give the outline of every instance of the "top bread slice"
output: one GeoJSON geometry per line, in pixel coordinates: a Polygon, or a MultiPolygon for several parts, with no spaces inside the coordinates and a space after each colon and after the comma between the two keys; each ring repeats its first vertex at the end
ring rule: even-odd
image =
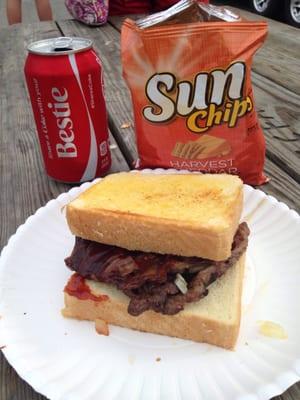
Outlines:
{"type": "Polygon", "coordinates": [[[110,175],[100,181],[84,192],[67,206],[66,213],[68,225],[73,234],[83,238],[132,250],[187,256],[195,256],[218,261],[227,259],[230,255],[233,238],[238,226],[241,214],[243,202],[243,185],[241,180],[235,176],[224,174],[217,175],[207,174],[166,174],[160,175],[137,172],[131,173],[124,172],[110,175]]]}

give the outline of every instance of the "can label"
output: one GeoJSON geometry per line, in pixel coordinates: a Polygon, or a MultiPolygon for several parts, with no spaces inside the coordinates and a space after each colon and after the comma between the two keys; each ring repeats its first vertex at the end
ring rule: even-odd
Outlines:
{"type": "Polygon", "coordinates": [[[83,182],[104,174],[110,168],[111,160],[108,142],[108,133],[106,109],[103,93],[102,70],[101,63],[97,55],[92,49],[84,52],[55,57],[51,57],[29,54],[25,67],[25,73],[45,164],[48,175],[58,180],[68,182],[83,182]]]}

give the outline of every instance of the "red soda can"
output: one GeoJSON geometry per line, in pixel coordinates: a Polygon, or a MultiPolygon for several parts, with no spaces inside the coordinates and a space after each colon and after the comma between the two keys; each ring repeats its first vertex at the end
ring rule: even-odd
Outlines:
{"type": "Polygon", "coordinates": [[[103,91],[103,77],[101,61],[93,49],[91,40],[74,37],[59,37],[61,38],[48,39],[32,43],[28,47],[29,52],[24,69],[42,153],[47,174],[55,180],[72,183],[88,181],[107,172],[111,165],[111,157],[109,148],[107,116],[103,91]]]}

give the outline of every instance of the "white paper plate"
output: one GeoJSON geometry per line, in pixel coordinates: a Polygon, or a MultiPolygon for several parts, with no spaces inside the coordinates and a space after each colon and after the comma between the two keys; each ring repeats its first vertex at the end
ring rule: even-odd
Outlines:
{"type": "MultiPolygon", "coordinates": [[[[2,350],[9,362],[24,379],[37,391],[54,400],[159,400],[207,400],[218,399],[241,400],[268,399],[282,392],[300,378],[300,263],[299,258],[300,216],[285,205],[257,190],[245,185],[245,204],[243,218],[249,223],[251,230],[245,284],[243,315],[240,335],[236,352],[227,351],[213,346],[156,335],[137,332],[111,326],[109,338],[95,334],[93,323],[65,319],[59,314],[63,304],[63,288],[71,272],[64,265],[64,259],[72,249],[73,239],[67,227],[61,208],[91,184],[87,183],[60,196],[40,209],[19,228],[2,253],[0,268],[0,346],[7,346],[2,350]],[[264,336],[259,333],[258,324],[259,320],[269,320],[280,324],[288,334],[288,340],[279,340],[264,336]]],[[[154,173],[167,172],[160,169],[154,173]]]]}

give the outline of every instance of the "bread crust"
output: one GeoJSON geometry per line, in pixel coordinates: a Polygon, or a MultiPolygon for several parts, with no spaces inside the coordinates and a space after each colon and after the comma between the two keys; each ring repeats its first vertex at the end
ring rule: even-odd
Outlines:
{"type": "Polygon", "coordinates": [[[69,227],[73,234],[82,238],[125,248],[129,250],[138,250],[163,254],[173,254],[188,257],[192,256],[206,258],[217,261],[225,260],[230,257],[232,241],[238,226],[243,204],[243,194],[241,189],[236,200],[236,205],[231,211],[231,222],[226,228],[198,226],[192,223],[160,218],[156,218],[145,215],[136,215],[132,213],[126,213],[118,211],[111,211],[102,209],[84,208],[78,207],[71,202],[67,207],[66,215],[69,227]]]}
{"type": "MultiPolygon", "coordinates": [[[[142,184],[147,183],[147,175],[141,177],[141,174],[127,174],[123,173],[101,181],[68,205],[66,211],[67,222],[73,234],[82,238],[125,248],[129,250],[136,250],[183,256],[194,256],[219,261],[227,259],[230,255],[233,238],[238,226],[243,204],[243,187],[240,179],[229,176],[218,176],[218,180],[222,179],[222,187],[234,186],[233,194],[228,197],[224,198],[222,212],[220,213],[220,200],[214,201],[213,183],[201,183],[203,178],[198,175],[199,182],[196,182],[203,192],[204,187],[207,191],[207,195],[197,200],[197,194],[193,194],[193,205],[197,208],[197,201],[201,210],[202,220],[197,222],[192,218],[180,219],[164,218],[161,212],[159,217],[147,215],[147,210],[139,214],[130,209],[126,212],[117,208],[113,210],[109,209],[109,201],[101,202],[101,206],[97,203],[99,198],[107,196],[111,192],[111,200],[115,201],[122,195],[116,195],[110,187],[117,188],[122,184],[137,179],[135,190],[142,192],[142,184]],[[213,203],[213,211],[206,217],[206,201],[213,203]],[[107,182],[111,184],[107,188],[107,182]],[[219,221],[220,214],[223,217],[219,221]]],[[[178,185],[185,183],[191,176],[177,175],[178,185]]],[[[163,191],[164,182],[157,181],[158,193],[163,191]]],[[[158,196],[153,203],[158,207],[161,200],[158,196]]],[[[186,191],[184,197],[188,200],[192,198],[186,191]]],[[[174,188],[174,198],[177,192],[174,188]]],[[[190,184],[195,186],[195,181],[190,184]]]]}
{"type": "Polygon", "coordinates": [[[237,228],[237,222],[221,232],[215,232],[210,229],[200,228],[176,223],[176,221],[165,220],[159,219],[159,221],[149,217],[129,214],[128,215],[117,212],[111,212],[103,210],[78,210],[75,208],[69,207],[67,211],[67,217],[70,229],[73,234],[82,238],[121,247],[130,250],[136,250],[166,254],[173,254],[183,256],[194,256],[219,261],[229,258],[231,253],[232,240],[237,228]]]}
{"type": "Polygon", "coordinates": [[[233,349],[236,343],[239,331],[241,316],[241,305],[242,285],[244,273],[245,255],[243,255],[237,263],[222,277],[218,280],[227,279],[226,290],[216,283],[212,284],[208,295],[205,299],[200,300],[197,305],[187,305],[184,310],[173,316],[165,315],[151,311],[147,311],[137,317],[132,316],[127,312],[127,308],[129,299],[125,295],[114,288],[113,290],[107,285],[101,284],[105,290],[105,294],[109,294],[109,298],[103,301],[83,300],[65,293],[65,308],[61,311],[64,317],[74,318],[82,320],[93,320],[102,319],[108,323],[142,331],[176,337],[216,345],[228,349],[233,349]],[[214,310],[214,305],[218,298],[224,298],[224,296],[229,296],[229,306],[232,317],[226,320],[225,318],[216,316],[214,310]],[[119,292],[116,296],[115,292],[119,292]]]}

